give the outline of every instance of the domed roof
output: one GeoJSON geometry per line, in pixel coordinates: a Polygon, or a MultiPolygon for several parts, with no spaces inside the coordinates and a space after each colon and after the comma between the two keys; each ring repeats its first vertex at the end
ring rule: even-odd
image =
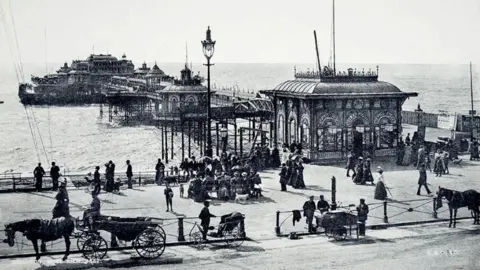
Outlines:
{"type": "Polygon", "coordinates": [[[365,82],[321,82],[317,80],[290,80],[282,83],[275,87],[272,91],[287,92],[298,94],[323,95],[342,94],[340,95],[351,94],[396,94],[403,93],[401,90],[391,83],[379,81],[365,82]]]}
{"type": "Polygon", "coordinates": [[[146,76],[149,77],[156,77],[163,76],[165,73],[158,67],[156,63],[155,64],[150,70],[147,74],[146,76]]]}

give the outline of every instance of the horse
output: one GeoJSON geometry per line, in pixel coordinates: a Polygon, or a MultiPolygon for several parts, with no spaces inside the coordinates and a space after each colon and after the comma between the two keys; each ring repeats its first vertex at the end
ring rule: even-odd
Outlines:
{"type": "Polygon", "coordinates": [[[480,193],[472,189],[461,192],[439,187],[439,191],[437,192],[436,205],[436,210],[442,207],[442,199],[443,197],[447,198],[450,215],[450,219],[449,228],[451,228],[453,221],[453,228],[457,227],[456,226],[456,220],[457,212],[458,208],[466,207],[473,212],[474,224],[479,224],[480,218],[480,212],[479,208],[480,204],[480,193]]]}
{"type": "Polygon", "coordinates": [[[68,219],[64,217],[62,217],[50,220],[31,219],[12,223],[5,225],[5,234],[7,239],[2,242],[7,243],[11,247],[13,247],[15,243],[15,232],[22,232],[25,237],[32,242],[36,255],[37,262],[41,257],[38,251],[38,240],[41,240],[41,252],[46,252],[45,242],[54,241],[63,237],[65,241],[66,251],[62,260],[65,261],[70,253],[70,238],[75,228],[75,224],[73,219],[68,219]]]}

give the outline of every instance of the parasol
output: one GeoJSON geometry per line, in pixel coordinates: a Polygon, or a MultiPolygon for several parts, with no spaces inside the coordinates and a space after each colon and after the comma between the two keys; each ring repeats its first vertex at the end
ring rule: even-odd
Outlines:
{"type": "Polygon", "coordinates": [[[240,170],[244,169],[240,166],[238,165],[236,166],[235,166],[231,169],[234,170],[240,170]]]}

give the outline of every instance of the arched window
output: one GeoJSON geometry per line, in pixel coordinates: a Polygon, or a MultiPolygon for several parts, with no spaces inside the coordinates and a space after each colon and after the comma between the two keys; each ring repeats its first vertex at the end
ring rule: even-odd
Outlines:
{"type": "Polygon", "coordinates": [[[307,120],[303,120],[300,128],[301,130],[300,134],[301,138],[301,143],[303,147],[308,147],[310,144],[309,124],[307,120]]]}
{"type": "Polygon", "coordinates": [[[170,101],[170,112],[173,113],[177,112],[178,108],[178,101],[177,97],[172,97],[170,101]]]}
{"type": "Polygon", "coordinates": [[[196,101],[194,97],[190,96],[187,100],[187,102],[188,106],[192,106],[196,105],[196,101]]]}
{"type": "Polygon", "coordinates": [[[283,115],[279,115],[278,118],[278,125],[277,129],[278,133],[277,135],[278,137],[278,141],[281,142],[285,142],[285,137],[284,139],[285,131],[285,119],[283,115]]]}
{"type": "Polygon", "coordinates": [[[297,141],[296,126],[296,122],[294,118],[291,118],[289,122],[289,141],[288,143],[290,144],[296,141],[297,141]]]}

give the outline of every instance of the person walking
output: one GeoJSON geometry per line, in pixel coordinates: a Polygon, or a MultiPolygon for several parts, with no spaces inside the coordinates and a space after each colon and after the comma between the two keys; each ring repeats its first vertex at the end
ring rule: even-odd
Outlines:
{"type": "Polygon", "coordinates": [[[349,173],[351,169],[354,174],[355,174],[355,156],[353,152],[354,151],[350,151],[350,152],[347,157],[347,161],[346,170],[347,170],[346,175],[348,177],[350,177],[350,175],[349,173]]]}
{"type": "Polygon", "coordinates": [[[279,175],[280,175],[280,181],[279,181],[281,185],[281,191],[282,191],[286,192],[287,190],[288,174],[288,170],[285,163],[284,164],[283,162],[281,171],[279,175]]]}
{"type": "Polygon", "coordinates": [[[166,188],[165,186],[164,194],[166,199],[167,211],[165,212],[169,212],[169,211],[173,212],[172,201],[173,203],[173,198],[174,194],[172,189],[170,188],[168,183],[166,183],[166,188]]]}
{"type": "Polygon", "coordinates": [[[417,195],[422,195],[420,194],[421,190],[421,187],[424,186],[429,196],[431,193],[431,192],[428,187],[427,182],[427,176],[425,163],[420,166],[419,172],[419,176],[418,185],[417,195]]]}
{"type": "Polygon", "coordinates": [[[383,170],[381,167],[377,167],[378,176],[376,186],[374,195],[374,199],[379,200],[385,200],[387,197],[387,188],[384,182],[383,170]]]}
{"type": "Polygon", "coordinates": [[[52,180],[52,189],[53,191],[57,191],[58,189],[58,181],[60,174],[60,168],[57,166],[56,166],[55,162],[51,162],[52,166],[50,170],[50,176],[52,180]]]}
{"type": "Polygon", "coordinates": [[[101,177],[99,172],[100,168],[100,166],[96,166],[95,169],[93,183],[94,188],[93,191],[95,193],[98,195],[100,193],[101,189],[101,177]]]}
{"type": "Polygon", "coordinates": [[[35,188],[37,192],[41,191],[42,189],[42,181],[44,174],[45,176],[45,171],[41,165],[41,163],[38,163],[38,166],[35,168],[33,173],[35,178],[35,188]]]}
{"type": "Polygon", "coordinates": [[[204,207],[201,211],[199,215],[199,219],[201,220],[202,234],[204,242],[205,241],[207,241],[207,234],[209,229],[210,221],[211,217],[217,217],[209,212],[209,205],[210,205],[209,201],[205,201],[204,203],[204,207]]]}
{"type": "Polygon", "coordinates": [[[308,226],[308,232],[310,233],[314,232],[313,225],[312,225],[314,214],[316,207],[314,200],[314,196],[310,196],[310,199],[304,203],[303,207],[304,213],[304,217],[306,217],[306,222],[308,226]]]}
{"type": "Polygon", "coordinates": [[[132,167],[130,163],[130,160],[128,160],[126,161],[127,167],[126,175],[128,180],[127,181],[128,189],[132,189],[133,188],[132,185],[132,178],[133,176],[132,167]]]}
{"type": "Polygon", "coordinates": [[[357,207],[357,214],[359,222],[359,235],[364,236],[365,236],[365,232],[366,226],[365,224],[367,219],[368,219],[369,208],[367,204],[365,203],[365,199],[361,198],[363,199],[360,199],[360,203],[357,207]]]}

